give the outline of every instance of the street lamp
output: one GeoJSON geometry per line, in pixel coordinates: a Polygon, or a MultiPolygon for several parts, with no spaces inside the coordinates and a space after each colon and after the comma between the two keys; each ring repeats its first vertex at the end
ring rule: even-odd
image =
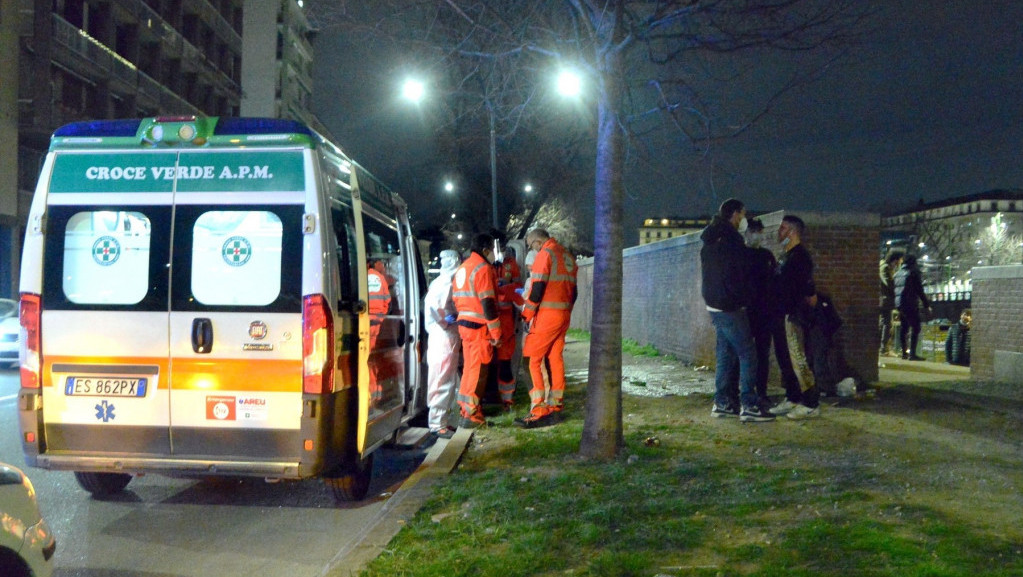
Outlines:
{"type": "Polygon", "coordinates": [[[406,99],[417,104],[421,101],[425,94],[425,85],[420,81],[410,78],[405,81],[402,87],[402,96],[406,99]]]}
{"type": "Polygon", "coordinates": [[[532,185],[527,183],[524,187],[524,192],[528,194],[532,192],[534,190],[533,189],[532,185]]]}
{"type": "Polygon", "coordinates": [[[580,75],[574,71],[569,69],[562,69],[556,77],[556,85],[558,93],[566,97],[576,97],[580,95],[582,91],[582,79],[580,75]]]}

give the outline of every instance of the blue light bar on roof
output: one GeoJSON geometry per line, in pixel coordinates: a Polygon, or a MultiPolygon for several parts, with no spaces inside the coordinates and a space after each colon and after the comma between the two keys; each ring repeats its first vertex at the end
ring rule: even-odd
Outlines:
{"type": "Polygon", "coordinates": [[[125,119],[123,120],[102,120],[77,122],[68,124],[57,129],[54,133],[53,137],[133,137],[137,134],[141,121],[137,119],[125,119]]]}
{"type": "Polygon", "coordinates": [[[301,123],[291,120],[267,118],[227,118],[221,117],[214,128],[214,135],[218,136],[233,135],[280,134],[298,133],[312,136],[311,130],[301,123]]]}

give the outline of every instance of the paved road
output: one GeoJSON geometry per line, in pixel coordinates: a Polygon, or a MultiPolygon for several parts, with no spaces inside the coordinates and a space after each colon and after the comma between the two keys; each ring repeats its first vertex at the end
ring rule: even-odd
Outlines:
{"type": "Polygon", "coordinates": [[[338,552],[351,547],[365,528],[377,518],[391,494],[415,470],[426,454],[425,450],[386,450],[378,454],[369,500],[339,508],[319,481],[266,483],[261,480],[192,480],[150,476],[133,479],[125,492],[109,500],[95,500],[78,487],[71,473],[26,468],[19,444],[16,401],[19,384],[16,371],[0,370],[0,460],[22,467],[34,483],[43,512],[57,536],[56,573],[58,577],[202,577],[320,576],[335,563],[338,552]]]}

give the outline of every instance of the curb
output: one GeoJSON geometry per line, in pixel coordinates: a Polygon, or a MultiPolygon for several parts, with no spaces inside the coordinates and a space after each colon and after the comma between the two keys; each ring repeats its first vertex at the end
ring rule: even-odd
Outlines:
{"type": "Polygon", "coordinates": [[[893,358],[886,358],[882,357],[878,363],[878,368],[888,370],[946,375],[954,377],[970,379],[970,368],[929,361],[911,361],[893,358]]]}
{"type": "Polygon", "coordinates": [[[321,573],[321,577],[348,577],[362,571],[369,562],[378,557],[390,541],[417,512],[431,495],[433,486],[441,478],[449,474],[457,465],[474,434],[474,429],[457,429],[451,439],[438,439],[416,471],[396,490],[373,519],[362,529],[354,540],[337,552],[321,573]]]}

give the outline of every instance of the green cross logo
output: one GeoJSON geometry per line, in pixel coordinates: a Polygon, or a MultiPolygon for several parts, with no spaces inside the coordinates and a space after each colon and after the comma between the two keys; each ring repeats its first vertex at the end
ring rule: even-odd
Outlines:
{"type": "Polygon", "coordinates": [[[252,255],[251,246],[248,240],[240,236],[234,236],[226,240],[222,248],[222,256],[224,260],[228,265],[237,267],[245,265],[252,255]]]}
{"type": "Polygon", "coordinates": [[[107,266],[111,265],[117,261],[121,253],[120,243],[114,237],[108,236],[103,236],[95,241],[92,248],[92,254],[95,262],[102,266],[107,266]]]}

